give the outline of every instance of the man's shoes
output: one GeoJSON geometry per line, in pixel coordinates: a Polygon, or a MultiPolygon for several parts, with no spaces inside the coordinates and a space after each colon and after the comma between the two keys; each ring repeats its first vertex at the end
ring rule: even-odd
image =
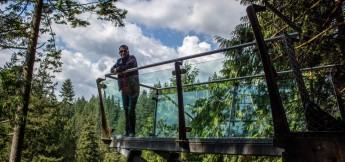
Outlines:
{"type": "Polygon", "coordinates": [[[122,136],[127,137],[129,136],[129,133],[126,133],[122,136]]]}
{"type": "Polygon", "coordinates": [[[135,137],[135,133],[129,133],[129,137],[135,137]]]}

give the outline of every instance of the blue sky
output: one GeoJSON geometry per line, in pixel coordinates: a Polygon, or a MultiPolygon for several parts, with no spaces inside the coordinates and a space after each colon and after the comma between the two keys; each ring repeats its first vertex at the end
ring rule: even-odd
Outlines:
{"type": "MultiPolygon", "coordinates": [[[[109,72],[111,67],[119,57],[118,52],[118,47],[122,44],[127,44],[130,49],[130,53],[136,56],[140,67],[141,66],[176,58],[217,49],[217,45],[213,36],[218,35],[228,39],[234,29],[240,22],[240,18],[245,15],[245,6],[240,5],[238,1],[234,0],[126,0],[119,0],[115,5],[128,11],[125,21],[126,26],[122,28],[116,28],[111,23],[97,20],[95,15],[87,14],[81,15],[89,20],[91,25],[85,28],[70,28],[67,26],[55,25],[51,26],[56,33],[57,44],[62,51],[63,72],[56,75],[56,80],[59,84],[57,88],[60,90],[61,83],[69,77],[72,81],[77,98],[82,96],[89,98],[93,95],[97,95],[97,91],[95,81],[98,77],[102,77],[109,72]]],[[[0,67],[2,67],[6,61],[9,61],[12,51],[10,50],[0,50],[0,67]]],[[[210,57],[200,58],[199,61],[207,61],[221,57],[220,55],[210,57]]],[[[47,37],[41,36],[42,41],[47,37]]],[[[161,67],[155,70],[161,70],[161,67]]]]}

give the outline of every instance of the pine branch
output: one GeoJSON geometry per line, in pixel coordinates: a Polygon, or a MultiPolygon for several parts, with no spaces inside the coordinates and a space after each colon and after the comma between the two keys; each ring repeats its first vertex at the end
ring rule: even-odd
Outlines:
{"type": "Polygon", "coordinates": [[[345,25],[345,22],[341,23],[335,24],[326,29],[315,36],[304,43],[296,47],[296,49],[300,48],[312,42],[320,37],[322,37],[325,33],[334,28],[341,25],[345,25]]]}
{"type": "Polygon", "coordinates": [[[15,46],[1,45],[0,43],[0,47],[3,49],[19,49],[24,50],[22,49],[27,49],[27,47],[21,47],[15,46]]]}

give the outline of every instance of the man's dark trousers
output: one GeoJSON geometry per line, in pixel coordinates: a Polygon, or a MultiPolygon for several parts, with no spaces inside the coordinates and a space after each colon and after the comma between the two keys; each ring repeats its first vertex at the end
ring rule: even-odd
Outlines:
{"type": "Polygon", "coordinates": [[[126,135],[135,135],[136,115],[135,112],[136,104],[138,99],[139,93],[132,93],[134,94],[127,93],[123,92],[125,93],[122,93],[123,104],[125,113],[126,127],[126,135]]]}

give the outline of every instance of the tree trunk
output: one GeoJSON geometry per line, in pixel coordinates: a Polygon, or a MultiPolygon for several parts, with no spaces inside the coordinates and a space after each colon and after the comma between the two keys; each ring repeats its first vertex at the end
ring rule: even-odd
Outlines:
{"type": "Polygon", "coordinates": [[[339,4],[340,7],[338,8],[336,12],[337,12],[336,15],[336,20],[337,24],[342,24],[338,26],[338,35],[341,52],[343,56],[344,59],[345,55],[345,46],[341,44],[343,44],[343,42],[344,38],[345,40],[345,28],[344,19],[342,15],[344,14],[342,8],[344,5],[345,7],[345,1],[341,2],[338,3],[342,3],[344,4],[339,4]]]}
{"type": "Polygon", "coordinates": [[[23,100],[22,105],[18,106],[16,113],[14,131],[12,141],[10,157],[9,162],[21,162],[21,155],[23,146],[25,126],[26,126],[26,120],[27,116],[30,97],[31,88],[31,84],[33,76],[33,71],[35,59],[36,50],[38,37],[43,6],[43,0],[36,0],[35,3],[34,17],[32,22],[30,38],[24,67],[23,72],[23,77],[25,81],[24,89],[22,89],[23,100]]]}

